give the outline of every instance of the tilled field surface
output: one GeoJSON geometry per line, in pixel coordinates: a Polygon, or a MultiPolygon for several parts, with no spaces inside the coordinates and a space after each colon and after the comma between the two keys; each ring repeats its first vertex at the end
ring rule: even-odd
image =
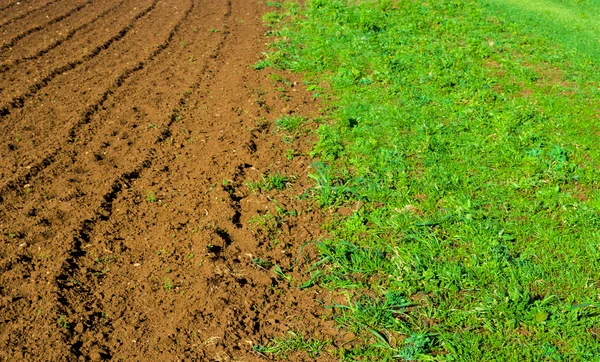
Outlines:
{"type": "MultiPolygon", "coordinates": [[[[307,184],[306,174],[311,161],[300,150],[308,144],[303,139],[290,146],[273,133],[272,122],[283,114],[317,115],[315,100],[295,81],[276,82],[285,74],[270,78],[248,66],[256,62],[264,49],[263,2],[239,0],[20,0],[0,0],[0,359],[8,361],[139,360],[171,361],[180,360],[259,360],[267,358],[251,348],[290,331],[333,337],[332,327],[323,321],[325,291],[298,289],[306,251],[301,245],[318,237],[321,214],[289,211],[307,209],[298,196],[307,184]],[[283,191],[254,192],[246,184],[274,172],[299,176],[283,191]],[[277,264],[286,277],[272,271],[277,264]]],[[[290,359],[313,360],[304,354],[290,359]]]]}

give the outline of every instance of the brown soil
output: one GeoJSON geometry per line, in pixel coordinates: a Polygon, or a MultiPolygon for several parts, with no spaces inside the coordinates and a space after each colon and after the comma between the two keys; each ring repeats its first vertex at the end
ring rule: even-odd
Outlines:
{"type": "MultiPolygon", "coordinates": [[[[248,66],[258,60],[266,41],[261,21],[262,2],[235,0],[126,0],[104,1],[46,0],[0,0],[0,345],[0,359],[8,361],[143,360],[255,361],[269,359],[251,348],[292,331],[334,340],[336,331],[324,317],[329,293],[315,288],[299,290],[308,255],[304,243],[317,239],[323,216],[316,212],[282,212],[309,208],[298,196],[309,186],[306,175],[311,161],[303,151],[309,146],[305,136],[294,143],[283,143],[280,134],[273,134],[273,121],[284,113],[318,116],[318,105],[294,77],[279,72],[292,83],[276,81],[248,66]],[[252,192],[246,184],[272,171],[298,176],[285,191],[252,192]],[[294,279],[290,282],[272,272],[275,264],[294,279]],[[294,149],[294,158],[289,161],[285,149],[294,149]]],[[[302,353],[291,355],[290,360],[315,360],[302,353]]]]}

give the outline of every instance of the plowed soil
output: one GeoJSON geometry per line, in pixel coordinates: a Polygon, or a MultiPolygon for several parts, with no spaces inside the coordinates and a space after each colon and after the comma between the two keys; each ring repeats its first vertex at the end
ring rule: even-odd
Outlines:
{"type": "MultiPolygon", "coordinates": [[[[316,212],[288,212],[273,226],[259,223],[282,210],[305,210],[310,206],[298,197],[308,185],[306,174],[311,161],[303,152],[309,139],[287,144],[273,130],[272,122],[283,114],[318,115],[318,104],[293,76],[279,73],[290,81],[278,82],[251,67],[264,51],[263,2],[241,0],[0,0],[0,359],[7,361],[69,361],[82,360],[170,361],[183,360],[214,361],[270,359],[251,348],[292,331],[335,339],[333,327],[324,322],[322,302],[328,298],[326,291],[298,289],[308,248],[301,247],[317,237],[323,216],[316,212]],[[246,183],[270,172],[297,176],[284,191],[253,192],[246,183]],[[278,264],[292,282],[270,270],[278,264]]],[[[290,360],[314,360],[307,355],[294,354],[290,360]]]]}

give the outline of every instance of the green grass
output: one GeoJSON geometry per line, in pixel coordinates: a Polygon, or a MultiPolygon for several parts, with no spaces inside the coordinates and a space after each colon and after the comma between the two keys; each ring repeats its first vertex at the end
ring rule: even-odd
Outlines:
{"type": "Polygon", "coordinates": [[[174,285],[172,280],[170,278],[166,277],[165,276],[163,283],[163,287],[166,291],[170,291],[174,289],[174,285]]]}
{"type": "Polygon", "coordinates": [[[60,315],[57,321],[58,326],[62,329],[69,329],[70,327],[70,325],[65,315],[60,315]]]}
{"type": "Polygon", "coordinates": [[[255,346],[254,350],[262,354],[276,354],[283,357],[287,357],[290,353],[305,351],[309,357],[314,358],[320,356],[324,347],[331,343],[328,341],[321,341],[316,339],[308,338],[301,334],[294,333],[293,331],[289,331],[287,337],[283,338],[276,338],[272,342],[265,346],[255,346]]]}
{"type": "MultiPolygon", "coordinates": [[[[304,117],[296,115],[292,115],[290,116],[283,116],[279,118],[275,121],[275,132],[282,134],[281,138],[283,142],[288,143],[292,143],[311,131],[306,126],[308,120],[304,117]]],[[[285,157],[289,159],[289,153],[285,157]]]]}
{"type": "Polygon", "coordinates": [[[277,172],[274,173],[269,173],[266,175],[261,175],[261,180],[256,182],[250,181],[247,182],[247,186],[254,192],[267,192],[273,190],[284,190],[289,183],[293,181],[293,177],[288,176],[277,172]]]}
{"type": "Polygon", "coordinates": [[[516,2],[511,0],[375,1],[311,0],[303,6],[287,1],[278,13],[264,17],[273,27],[273,48],[262,64],[303,73],[330,110],[330,123],[319,126],[315,157],[313,197],[322,208],[352,207],[355,212],[348,217],[335,217],[325,226],[329,236],[318,244],[321,257],[304,287],[317,284],[348,295],[348,304],[333,306],[339,327],[355,334],[363,342],[338,347],[337,355],[346,360],[547,361],[600,361],[600,277],[600,150],[599,146],[600,74],[597,58],[600,5],[597,1],[542,1],[516,2]]]}
{"type": "Polygon", "coordinates": [[[500,12],[520,27],[528,31],[543,35],[548,38],[566,48],[573,48],[582,53],[597,59],[600,55],[600,6],[600,1],[596,0],[529,0],[525,1],[511,0],[487,0],[491,9],[495,12],[500,12]]]}
{"type": "Polygon", "coordinates": [[[154,192],[150,190],[146,190],[146,201],[150,203],[154,203],[157,202],[157,198],[154,192]]]}
{"type": "Polygon", "coordinates": [[[275,129],[278,130],[292,133],[297,132],[300,126],[307,121],[306,118],[295,115],[290,116],[283,116],[279,118],[275,121],[275,129]]]}

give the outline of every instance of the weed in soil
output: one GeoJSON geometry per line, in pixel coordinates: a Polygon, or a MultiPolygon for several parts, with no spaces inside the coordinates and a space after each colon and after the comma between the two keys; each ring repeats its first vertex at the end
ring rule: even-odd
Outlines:
{"type": "Polygon", "coordinates": [[[283,190],[294,180],[295,176],[288,176],[278,172],[273,173],[269,173],[261,176],[261,180],[256,182],[248,181],[247,184],[248,188],[254,192],[267,192],[273,190],[283,190]]]}

